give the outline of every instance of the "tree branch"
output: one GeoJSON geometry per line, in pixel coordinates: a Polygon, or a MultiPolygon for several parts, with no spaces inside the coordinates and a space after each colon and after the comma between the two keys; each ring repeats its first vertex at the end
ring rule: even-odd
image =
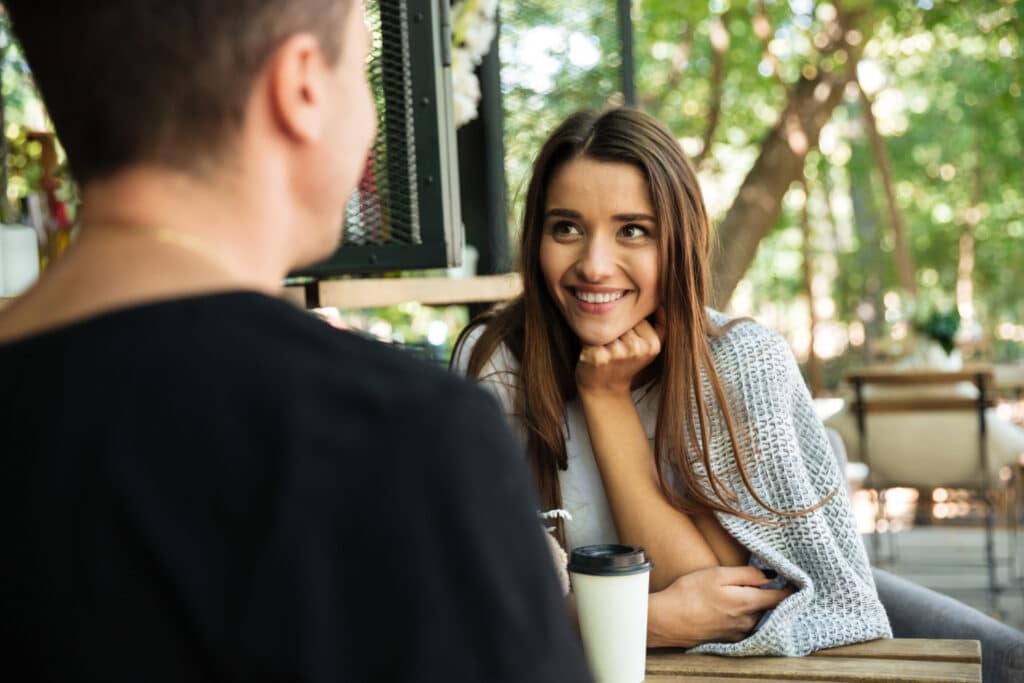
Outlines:
{"type": "Polygon", "coordinates": [[[884,190],[890,226],[893,232],[896,268],[901,287],[910,295],[916,295],[916,287],[913,262],[907,242],[902,217],[896,199],[890,163],[884,141],[878,131],[876,118],[872,109],[872,102],[857,79],[854,80],[861,105],[862,114],[874,156],[881,178],[884,190]]]}
{"type": "MultiPolygon", "coordinates": [[[[688,22],[681,33],[678,46],[672,60],[672,64],[669,76],[664,88],[664,92],[669,92],[678,87],[689,63],[694,33],[692,22],[688,22]]],[[[645,108],[656,105],[659,101],[659,97],[651,94],[640,96],[640,104],[645,108]]]]}
{"type": "Polygon", "coordinates": [[[787,92],[789,87],[782,76],[778,58],[770,49],[771,39],[774,33],[768,15],[764,0],[758,0],[758,10],[752,15],[752,25],[755,35],[761,40],[763,47],[763,57],[771,67],[773,77],[787,92]]]}
{"type": "Polygon", "coordinates": [[[711,76],[711,96],[708,117],[708,122],[704,133],[701,151],[694,160],[695,165],[700,166],[709,155],[714,135],[720,122],[722,105],[723,85],[727,63],[727,55],[731,41],[728,26],[729,11],[726,11],[712,23],[710,33],[712,69],[711,76]]]}

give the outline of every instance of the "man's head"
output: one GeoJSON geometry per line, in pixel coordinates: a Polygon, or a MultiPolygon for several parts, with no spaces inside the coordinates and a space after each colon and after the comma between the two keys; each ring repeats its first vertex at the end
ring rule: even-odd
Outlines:
{"type": "Polygon", "coordinates": [[[304,262],[324,256],[337,242],[345,201],[359,178],[376,123],[365,71],[368,42],[360,4],[354,0],[94,0],[88,3],[51,0],[4,0],[67,155],[72,173],[85,188],[139,165],[154,166],[197,176],[237,177],[242,173],[263,191],[279,191],[275,205],[289,212],[280,223],[291,223],[302,244],[295,256],[304,262]]]}
{"type": "Polygon", "coordinates": [[[308,31],[318,39],[326,57],[334,62],[340,54],[344,20],[354,2],[331,0],[233,0],[224,3],[207,0],[96,0],[88,3],[39,0],[6,0],[15,32],[22,44],[77,179],[85,185],[135,162],[154,162],[189,169],[200,167],[225,149],[241,124],[253,81],[277,46],[291,34],[308,31]]]}

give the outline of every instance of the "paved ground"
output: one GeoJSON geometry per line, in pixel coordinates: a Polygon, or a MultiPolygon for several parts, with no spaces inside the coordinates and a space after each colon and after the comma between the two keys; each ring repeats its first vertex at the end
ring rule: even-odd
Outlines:
{"type": "MultiPolygon", "coordinates": [[[[1019,629],[1024,630],[1024,564],[1024,531],[1019,537],[1017,580],[1012,575],[1012,535],[1003,529],[995,531],[997,593],[993,595],[988,591],[989,581],[984,549],[985,537],[983,529],[956,527],[916,527],[908,531],[879,535],[881,553],[873,560],[874,564],[935,590],[951,596],[1019,629]]],[[[869,552],[873,557],[874,551],[871,535],[863,537],[869,552]]]]}

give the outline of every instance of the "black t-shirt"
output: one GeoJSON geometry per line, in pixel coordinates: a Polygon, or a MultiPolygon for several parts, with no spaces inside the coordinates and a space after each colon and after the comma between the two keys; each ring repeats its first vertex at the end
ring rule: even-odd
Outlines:
{"type": "Polygon", "coordinates": [[[587,677],[578,644],[571,632],[516,444],[491,398],[462,380],[382,345],[332,328],[282,302],[254,293],[227,293],[144,305],[110,313],[0,347],[0,463],[0,540],[4,548],[0,584],[0,678],[7,680],[202,681],[577,681],[587,677]]]}

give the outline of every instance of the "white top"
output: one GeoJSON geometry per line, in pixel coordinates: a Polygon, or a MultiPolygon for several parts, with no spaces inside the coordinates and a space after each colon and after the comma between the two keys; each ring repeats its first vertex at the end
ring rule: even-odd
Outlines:
{"type": "MultiPolygon", "coordinates": [[[[593,452],[583,410],[578,398],[567,403],[563,428],[566,435],[567,470],[558,474],[563,508],[570,513],[571,519],[564,522],[568,548],[599,544],[618,543],[619,539],[598,467],[593,452]]],[[[509,369],[518,368],[518,364],[504,346],[489,362],[482,371],[480,384],[498,399],[514,430],[525,444],[525,435],[520,424],[514,419],[513,398],[515,375],[509,369]]],[[[637,390],[632,393],[647,436],[653,445],[657,414],[658,390],[637,390]]],[[[484,329],[481,325],[471,332],[455,357],[453,365],[462,375],[467,372],[469,355],[484,329]]]]}
{"type": "MultiPolygon", "coordinates": [[[[775,527],[716,512],[717,520],[763,564],[776,570],[799,590],[778,606],[760,629],[739,643],[707,643],[692,651],[711,654],[801,656],[819,649],[891,636],[888,620],[877,595],[861,538],[856,532],[848,496],[833,453],[791,352],[782,337],[755,323],[742,322],[710,342],[712,357],[729,399],[741,444],[749,443],[754,453],[746,454],[750,478],[758,494],[777,510],[804,510],[835,490],[833,500],[816,510],[775,527]]],[[[576,399],[566,406],[568,470],[559,473],[564,508],[574,517],[566,527],[568,547],[617,541],[614,524],[590,442],[581,406],[576,399]]],[[[733,463],[727,430],[716,410],[711,410],[711,461],[713,469],[737,496],[744,512],[763,517],[767,515],[745,487],[733,463]]],[[[511,416],[519,365],[504,346],[486,364],[479,379],[511,416]]],[[[653,439],[659,390],[633,392],[648,439],[653,439]]],[[[474,329],[454,359],[454,366],[465,374],[471,349],[482,331],[474,329]]],[[[722,326],[729,318],[710,310],[711,323],[722,326]]],[[[712,396],[709,380],[703,378],[705,396],[712,396]]],[[[704,468],[698,460],[695,465],[699,476],[704,468]]],[[[512,424],[522,437],[521,425],[512,424]]]]}

